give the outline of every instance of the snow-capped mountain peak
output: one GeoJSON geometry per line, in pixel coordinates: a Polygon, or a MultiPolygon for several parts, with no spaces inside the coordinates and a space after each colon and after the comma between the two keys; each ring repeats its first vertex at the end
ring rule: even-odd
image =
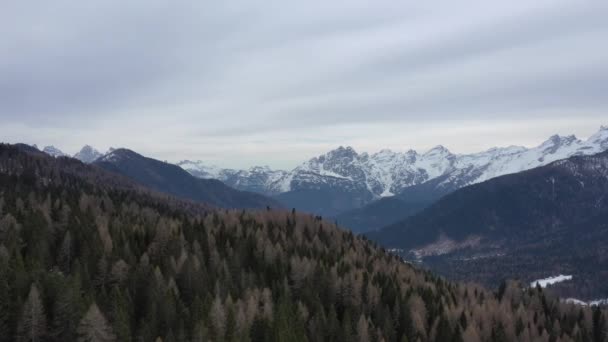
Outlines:
{"type": "Polygon", "coordinates": [[[58,157],[69,156],[57,148],[51,145],[48,146],[46,146],[43,148],[43,152],[54,157],[58,157]]]}
{"type": "Polygon", "coordinates": [[[426,156],[436,155],[440,155],[444,156],[451,155],[451,153],[447,148],[442,145],[437,145],[424,153],[423,155],[426,156]]]}
{"type": "Polygon", "coordinates": [[[75,158],[85,163],[91,163],[99,158],[104,155],[89,145],[85,145],[80,151],[73,156],[75,158]]]}

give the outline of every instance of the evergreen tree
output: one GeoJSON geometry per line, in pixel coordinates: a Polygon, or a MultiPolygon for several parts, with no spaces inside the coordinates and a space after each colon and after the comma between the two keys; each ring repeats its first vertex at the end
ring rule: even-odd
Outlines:
{"type": "Polygon", "coordinates": [[[594,342],[605,342],[607,333],[606,328],[606,323],[603,315],[601,311],[598,307],[595,307],[593,311],[593,338],[594,342]]]}
{"type": "Polygon", "coordinates": [[[37,342],[43,340],[47,333],[46,316],[40,294],[36,285],[32,284],[26,301],[24,305],[20,323],[19,324],[18,332],[19,340],[37,342]]]}
{"type": "Polygon", "coordinates": [[[75,341],[76,331],[82,311],[82,305],[80,295],[80,284],[77,278],[70,281],[65,281],[62,288],[57,297],[52,308],[53,312],[52,329],[51,333],[54,338],[61,341],[75,341]]]}
{"type": "Polygon", "coordinates": [[[131,341],[131,335],[130,316],[128,308],[129,304],[119,287],[115,286],[112,290],[111,296],[112,310],[112,315],[111,315],[113,324],[112,325],[118,341],[131,341]]]}
{"type": "Polygon", "coordinates": [[[0,342],[10,341],[12,336],[11,325],[11,289],[8,282],[8,272],[3,264],[3,260],[0,259],[0,342]]]}

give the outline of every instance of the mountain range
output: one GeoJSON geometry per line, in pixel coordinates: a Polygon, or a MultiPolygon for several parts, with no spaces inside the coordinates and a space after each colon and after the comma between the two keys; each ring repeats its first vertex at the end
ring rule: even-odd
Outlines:
{"type": "Polygon", "coordinates": [[[402,221],[378,231],[367,233],[368,237],[412,260],[422,261],[437,271],[453,279],[462,279],[496,285],[503,279],[508,278],[530,281],[560,274],[573,275],[573,280],[560,285],[564,296],[580,296],[591,299],[597,296],[608,296],[608,287],[604,281],[608,275],[608,250],[605,243],[608,239],[608,151],[589,156],[575,156],[522,172],[506,175],[460,189],[445,196],[429,207],[402,221]]]}
{"type": "MultiPolygon", "coordinates": [[[[81,150],[80,150],[72,156],[62,151],[58,148],[54,146],[50,145],[44,147],[41,151],[54,157],[72,157],[81,161],[85,163],[91,163],[105,155],[89,145],[83,146],[81,150]]],[[[110,148],[107,153],[111,152],[114,149],[110,148]]],[[[32,146],[37,149],[36,145],[32,146]]]]}
{"type": "MultiPolygon", "coordinates": [[[[412,150],[397,152],[386,149],[373,154],[359,153],[351,147],[340,147],[305,162],[290,171],[273,169],[267,166],[256,166],[246,170],[220,168],[201,161],[184,160],[176,164],[196,178],[218,180],[237,190],[253,192],[272,197],[283,206],[334,218],[355,232],[375,230],[416,213],[450,192],[468,185],[475,184],[501,175],[515,173],[548,164],[553,161],[576,155],[590,155],[608,149],[608,127],[601,126],[600,130],[585,140],[581,140],[572,135],[564,136],[554,135],[538,146],[531,148],[516,146],[496,148],[473,154],[454,154],[440,144],[422,154],[412,150]]],[[[86,163],[92,163],[113,152],[113,148],[104,154],[86,144],[74,157],[86,163]]],[[[47,146],[42,151],[55,157],[68,156],[56,147],[47,146]]]]}
{"type": "Polygon", "coordinates": [[[151,189],[179,197],[205,203],[224,208],[253,208],[282,207],[277,201],[260,194],[251,192],[236,190],[217,180],[196,178],[176,165],[145,157],[131,150],[121,148],[112,150],[96,160],[91,164],[106,170],[123,175],[151,189]]]}
{"type": "MultiPolygon", "coordinates": [[[[332,217],[362,207],[382,198],[395,197],[422,207],[459,188],[484,181],[501,175],[515,173],[547,164],[554,161],[576,155],[590,155],[608,149],[608,127],[602,126],[599,131],[585,140],[579,140],[574,135],[564,136],[554,135],[537,147],[529,148],[518,146],[495,148],[472,154],[455,154],[440,145],[424,153],[413,151],[399,152],[384,150],[373,154],[357,153],[352,147],[341,147],[307,161],[290,171],[274,170],[267,167],[255,167],[248,170],[237,170],[208,166],[202,161],[182,161],[177,164],[196,177],[218,179],[237,189],[257,192],[277,198],[287,206],[332,217]]],[[[392,212],[397,217],[399,212],[392,212]]]]}

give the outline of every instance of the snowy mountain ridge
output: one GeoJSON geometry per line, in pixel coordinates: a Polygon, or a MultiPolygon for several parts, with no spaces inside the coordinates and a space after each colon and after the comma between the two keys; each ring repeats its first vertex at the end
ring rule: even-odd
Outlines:
{"type": "Polygon", "coordinates": [[[310,159],[290,171],[273,170],[267,167],[254,167],[248,170],[223,169],[216,166],[208,166],[203,162],[183,161],[177,164],[197,177],[218,179],[238,188],[252,185],[260,192],[268,194],[277,194],[297,190],[324,187],[343,188],[347,191],[367,191],[375,198],[387,197],[398,194],[408,187],[436,180],[436,187],[454,189],[507,174],[519,172],[547,164],[554,161],[576,155],[588,155],[598,153],[608,149],[608,126],[602,126],[598,132],[585,140],[580,140],[573,135],[567,136],[554,135],[537,147],[529,148],[519,146],[499,147],[472,154],[454,154],[443,146],[439,145],[422,154],[412,150],[397,152],[386,149],[372,154],[358,153],[351,147],[340,147],[320,156],[310,159]]]}
{"type": "Polygon", "coordinates": [[[50,155],[54,157],[62,157],[67,156],[69,155],[63,152],[59,149],[54,146],[50,145],[49,146],[45,146],[42,151],[43,152],[50,155]]]}

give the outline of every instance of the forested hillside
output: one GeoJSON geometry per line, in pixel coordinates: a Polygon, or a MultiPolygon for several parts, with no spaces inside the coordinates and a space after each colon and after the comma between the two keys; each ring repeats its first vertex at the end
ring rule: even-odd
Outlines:
{"type": "Polygon", "coordinates": [[[502,176],[455,191],[419,213],[398,223],[376,232],[369,232],[369,237],[388,247],[401,249],[407,257],[421,259],[435,271],[457,280],[472,280],[495,286],[504,278],[515,278],[529,281],[559,274],[573,275],[573,280],[557,286],[561,295],[589,300],[608,297],[608,285],[605,280],[608,275],[608,269],[606,244],[608,235],[608,151],[593,155],[573,157],[555,162],[545,166],[515,174],[502,176]]]}
{"type": "Polygon", "coordinates": [[[126,180],[77,161],[31,154],[7,145],[0,145],[0,340],[5,341],[441,341],[606,341],[606,311],[565,304],[537,289],[526,290],[511,282],[506,283],[495,293],[471,284],[452,283],[409,265],[363,238],[355,236],[313,216],[293,212],[211,210],[206,207],[165,197],[133,186],[126,180]]]}

